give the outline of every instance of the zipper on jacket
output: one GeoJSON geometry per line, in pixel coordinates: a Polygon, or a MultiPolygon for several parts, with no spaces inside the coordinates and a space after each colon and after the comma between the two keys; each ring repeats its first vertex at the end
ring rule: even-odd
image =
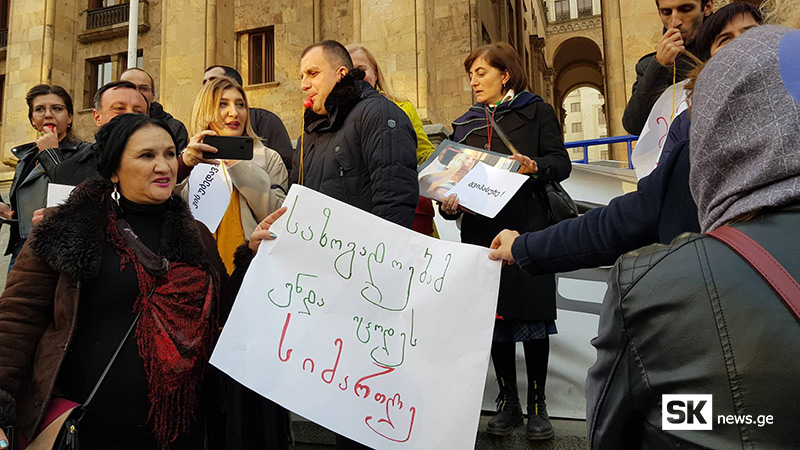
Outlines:
{"type": "Polygon", "coordinates": [[[350,198],[347,188],[346,183],[344,176],[344,168],[340,165],[339,170],[340,174],[340,178],[344,194],[345,194],[345,198],[348,199],[350,198]]]}

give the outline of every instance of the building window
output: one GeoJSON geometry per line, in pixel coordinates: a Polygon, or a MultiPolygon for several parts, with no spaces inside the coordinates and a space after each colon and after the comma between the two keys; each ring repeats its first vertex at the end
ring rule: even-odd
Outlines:
{"type": "Polygon", "coordinates": [[[0,123],[2,122],[3,104],[4,100],[5,82],[5,75],[0,75],[0,123]]]}
{"type": "Polygon", "coordinates": [[[593,14],[593,9],[592,0],[577,0],[578,10],[578,17],[591,17],[593,14]]]}
{"type": "Polygon", "coordinates": [[[578,102],[574,102],[570,104],[570,112],[580,112],[581,110],[581,104],[578,102]]]}
{"type": "Polygon", "coordinates": [[[274,68],[274,27],[269,27],[264,29],[253,31],[248,34],[249,48],[249,62],[248,60],[249,74],[248,81],[251,85],[274,82],[275,81],[274,68]]]}
{"type": "Polygon", "coordinates": [[[569,0],[555,0],[555,21],[564,21],[570,19],[570,11],[569,0]]]}
{"type": "Polygon", "coordinates": [[[8,23],[10,11],[10,0],[0,0],[0,29],[4,30],[8,30],[8,23]]]}
{"type": "MultiPolygon", "coordinates": [[[[127,66],[128,56],[127,52],[123,52],[118,54],[118,60],[119,66],[121,71],[127,70],[127,66]]],[[[136,67],[140,69],[144,69],[143,62],[143,49],[138,49],[136,63],[136,67]]]]}
{"type": "Polygon", "coordinates": [[[89,10],[93,10],[98,9],[124,4],[128,4],[130,0],[89,0],[89,10]]]}
{"type": "Polygon", "coordinates": [[[579,133],[583,131],[582,123],[580,122],[576,122],[578,123],[572,123],[571,125],[571,129],[572,133],[579,133]]]}
{"type": "Polygon", "coordinates": [[[87,60],[87,83],[84,90],[84,108],[92,108],[94,105],[94,95],[104,84],[111,82],[114,78],[112,71],[112,62],[110,56],[87,60]]]}
{"type": "Polygon", "coordinates": [[[602,108],[598,108],[598,121],[599,125],[604,126],[606,125],[605,115],[604,114],[602,108]]]}

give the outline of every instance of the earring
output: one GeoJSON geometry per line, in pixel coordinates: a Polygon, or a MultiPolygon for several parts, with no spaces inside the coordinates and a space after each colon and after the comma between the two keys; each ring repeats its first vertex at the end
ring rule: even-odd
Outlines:
{"type": "Polygon", "coordinates": [[[115,183],[111,195],[111,199],[114,201],[117,206],[119,206],[120,192],[119,194],[118,188],[118,184],[115,183]]]}

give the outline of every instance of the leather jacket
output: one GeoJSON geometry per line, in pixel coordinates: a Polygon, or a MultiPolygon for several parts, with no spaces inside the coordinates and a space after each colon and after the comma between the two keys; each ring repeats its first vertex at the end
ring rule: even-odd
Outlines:
{"type": "MultiPolygon", "coordinates": [[[[725,245],[705,235],[685,233],[668,245],[656,244],[627,254],[618,261],[610,275],[609,287],[601,312],[598,336],[591,342],[597,348],[597,361],[589,372],[587,382],[587,419],[590,449],[674,448],[795,448],[800,440],[800,428],[795,423],[800,411],[796,398],[800,391],[800,327],[798,321],[761,277],[748,264],[725,245]],[[662,394],[712,394],[712,431],[662,430],[662,394]],[[718,424],[718,416],[751,416],[752,423],[718,424]],[[757,425],[758,416],[773,415],[773,424],[757,425]]],[[[800,279],[800,240],[796,237],[800,224],[800,205],[796,204],[733,225],[760,244],[778,260],[795,279],[800,279]]]]}

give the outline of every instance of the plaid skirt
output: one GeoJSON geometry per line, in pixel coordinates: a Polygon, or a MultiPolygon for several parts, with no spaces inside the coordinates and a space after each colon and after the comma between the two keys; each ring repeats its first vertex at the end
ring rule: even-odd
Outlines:
{"type": "Polygon", "coordinates": [[[539,339],[543,339],[549,335],[553,334],[557,334],[557,328],[554,320],[503,320],[497,319],[495,323],[493,337],[493,341],[498,342],[524,342],[539,339]]]}

